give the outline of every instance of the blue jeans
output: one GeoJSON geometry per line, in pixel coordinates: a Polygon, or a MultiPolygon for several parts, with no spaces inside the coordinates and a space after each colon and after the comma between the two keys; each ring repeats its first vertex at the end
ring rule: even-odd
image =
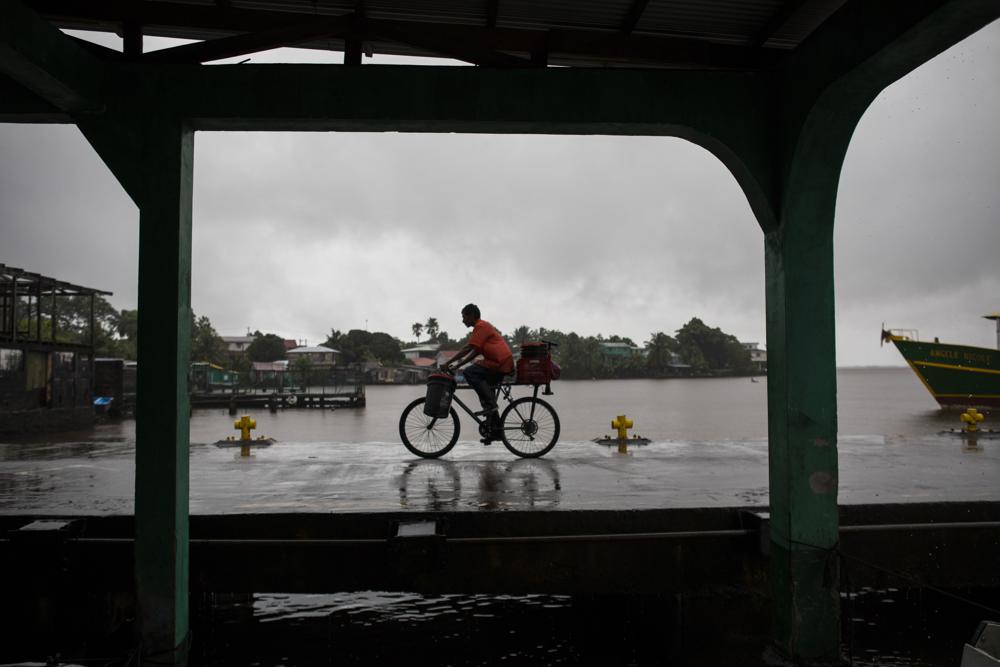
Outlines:
{"type": "Polygon", "coordinates": [[[466,366],[463,372],[465,378],[468,383],[476,392],[484,410],[495,407],[494,396],[494,389],[502,381],[504,374],[498,371],[488,369],[476,363],[466,366]]]}

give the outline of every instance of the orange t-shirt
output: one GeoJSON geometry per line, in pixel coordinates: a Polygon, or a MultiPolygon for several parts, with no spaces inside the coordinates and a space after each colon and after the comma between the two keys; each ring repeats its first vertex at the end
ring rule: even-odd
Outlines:
{"type": "Polygon", "coordinates": [[[477,363],[486,368],[504,373],[510,373],[513,369],[513,355],[505,340],[494,326],[481,318],[476,323],[469,339],[468,344],[475,348],[484,358],[477,363]]]}

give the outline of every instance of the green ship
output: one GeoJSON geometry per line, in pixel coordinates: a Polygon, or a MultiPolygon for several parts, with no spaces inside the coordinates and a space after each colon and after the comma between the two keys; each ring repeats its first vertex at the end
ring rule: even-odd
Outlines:
{"type": "Polygon", "coordinates": [[[883,328],[881,336],[883,342],[892,342],[927,389],[942,407],[966,408],[971,407],[1000,408],[1000,311],[982,316],[997,323],[997,349],[941,343],[935,338],[934,342],[919,342],[915,331],[883,328]]]}

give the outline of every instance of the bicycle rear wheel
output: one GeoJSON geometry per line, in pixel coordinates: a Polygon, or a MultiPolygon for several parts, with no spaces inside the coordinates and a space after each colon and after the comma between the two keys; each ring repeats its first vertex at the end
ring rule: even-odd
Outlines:
{"type": "Polygon", "coordinates": [[[523,458],[538,458],[549,452],[557,442],[560,430],[560,422],[554,409],[543,400],[533,397],[523,397],[512,402],[504,411],[501,418],[504,444],[512,453],[523,458]]]}
{"type": "Polygon", "coordinates": [[[454,408],[450,409],[448,418],[436,418],[424,414],[423,409],[425,398],[419,398],[410,403],[404,410],[399,420],[399,434],[404,445],[411,453],[424,458],[437,458],[451,450],[458,440],[460,430],[459,419],[454,408]]]}

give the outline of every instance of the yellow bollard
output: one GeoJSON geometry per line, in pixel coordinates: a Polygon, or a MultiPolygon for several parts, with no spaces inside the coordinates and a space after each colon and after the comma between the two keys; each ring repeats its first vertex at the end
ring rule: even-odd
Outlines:
{"type": "Polygon", "coordinates": [[[961,421],[965,423],[964,431],[967,433],[975,433],[979,431],[978,424],[984,420],[984,416],[974,408],[970,408],[960,415],[961,421]]]}
{"type": "Polygon", "coordinates": [[[248,416],[244,414],[239,421],[234,422],[234,428],[241,431],[241,457],[250,457],[251,430],[257,427],[256,422],[248,416]]]}
{"type": "Polygon", "coordinates": [[[617,429],[619,439],[627,439],[627,430],[633,427],[633,422],[624,415],[620,415],[612,420],[611,424],[613,428],[617,429]]]}
{"type": "Polygon", "coordinates": [[[624,415],[618,415],[611,423],[612,428],[618,429],[618,453],[627,453],[627,430],[633,427],[633,422],[624,415]]]}

